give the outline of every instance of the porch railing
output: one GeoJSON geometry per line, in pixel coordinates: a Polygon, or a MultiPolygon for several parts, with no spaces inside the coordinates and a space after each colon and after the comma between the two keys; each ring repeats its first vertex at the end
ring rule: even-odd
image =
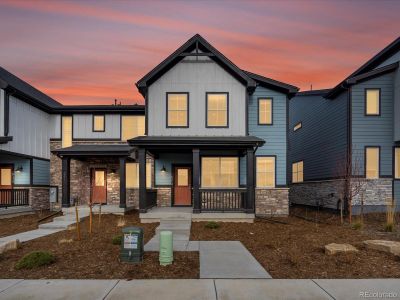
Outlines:
{"type": "Polygon", "coordinates": [[[0,189],[0,207],[26,206],[29,205],[29,189],[0,189]]]}
{"type": "Polygon", "coordinates": [[[152,189],[147,189],[146,192],[146,209],[148,209],[157,205],[157,191],[152,189]]]}
{"type": "Polygon", "coordinates": [[[218,211],[222,212],[229,211],[244,211],[244,204],[247,196],[246,189],[200,189],[201,211],[218,211]]]}

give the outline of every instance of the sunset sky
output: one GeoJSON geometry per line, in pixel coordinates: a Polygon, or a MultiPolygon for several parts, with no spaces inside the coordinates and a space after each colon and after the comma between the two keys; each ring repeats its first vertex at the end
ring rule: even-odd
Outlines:
{"type": "Polygon", "coordinates": [[[332,87],[400,35],[400,1],[302,1],[129,1],[13,1],[0,0],[0,65],[62,103],[67,104],[112,104],[115,98],[124,104],[143,103],[143,99],[133,84],[196,33],[200,34],[237,65],[242,68],[268,77],[298,86],[303,90],[309,89],[311,83],[315,89],[332,87]]]}

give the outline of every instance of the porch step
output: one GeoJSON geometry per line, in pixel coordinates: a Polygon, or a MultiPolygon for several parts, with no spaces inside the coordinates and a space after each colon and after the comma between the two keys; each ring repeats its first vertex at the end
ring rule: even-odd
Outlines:
{"type": "Polygon", "coordinates": [[[172,231],[172,232],[174,236],[174,240],[176,235],[186,235],[186,236],[190,234],[191,225],[191,221],[189,220],[170,220],[162,219],[159,226],[156,229],[156,234],[158,234],[162,231],[172,231]]]}

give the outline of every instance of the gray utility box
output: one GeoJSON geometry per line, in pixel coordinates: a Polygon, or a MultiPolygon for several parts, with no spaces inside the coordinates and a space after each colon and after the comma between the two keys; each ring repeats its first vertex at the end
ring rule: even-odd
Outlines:
{"type": "Polygon", "coordinates": [[[123,262],[134,263],[138,263],[143,261],[144,248],[143,243],[143,228],[139,227],[126,227],[122,229],[123,234],[122,243],[121,241],[120,261],[123,262]]]}

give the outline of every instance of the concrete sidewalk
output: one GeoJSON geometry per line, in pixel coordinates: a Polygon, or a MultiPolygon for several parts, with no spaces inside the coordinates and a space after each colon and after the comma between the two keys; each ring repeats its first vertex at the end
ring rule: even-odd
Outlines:
{"type": "Polygon", "coordinates": [[[303,299],[307,300],[320,299],[336,299],[340,300],[365,299],[400,299],[400,279],[370,279],[328,280],[324,279],[318,280],[252,279],[214,279],[150,280],[135,280],[129,281],[121,280],[11,280],[0,280],[0,299],[78,299],[82,300],[91,299],[156,299],[161,298],[165,300],[202,299],[206,300],[251,299],[303,299]]]}

